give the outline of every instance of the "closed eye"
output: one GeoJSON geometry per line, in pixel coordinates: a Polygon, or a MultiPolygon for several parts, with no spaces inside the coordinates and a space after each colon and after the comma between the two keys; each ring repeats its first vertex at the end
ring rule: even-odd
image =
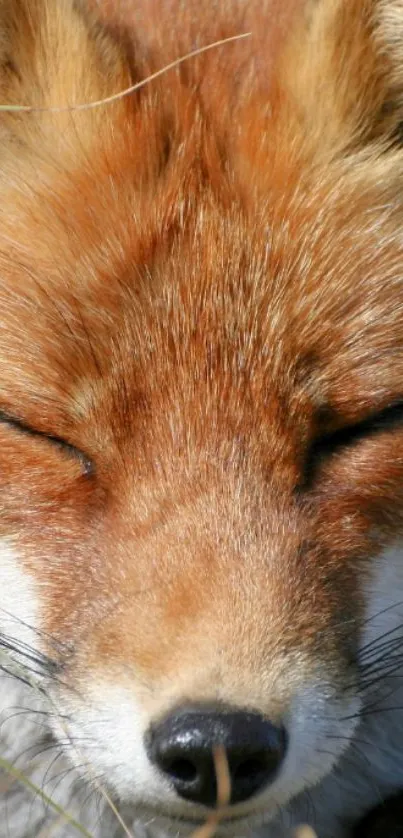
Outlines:
{"type": "Polygon", "coordinates": [[[398,401],[378,412],[355,424],[341,428],[317,438],[311,445],[305,461],[304,474],[301,488],[311,488],[320,465],[339,453],[357,446],[361,441],[376,437],[381,434],[399,427],[403,427],[403,401],[398,401]]]}
{"type": "Polygon", "coordinates": [[[46,443],[58,447],[66,453],[80,462],[85,475],[93,474],[94,470],[94,466],[91,460],[85,454],[70,443],[57,435],[50,434],[34,428],[23,420],[3,410],[0,410],[0,424],[5,424],[17,430],[19,433],[41,439],[46,443]]]}

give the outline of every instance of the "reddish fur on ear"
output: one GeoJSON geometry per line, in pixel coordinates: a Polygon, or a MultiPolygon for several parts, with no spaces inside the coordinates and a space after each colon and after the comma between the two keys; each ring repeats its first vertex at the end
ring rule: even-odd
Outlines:
{"type": "Polygon", "coordinates": [[[305,0],[283,55],[283,81],[293,96],[290,116],[304,121],[317,157],[334,156],[341,152],[356,150],[364,144],[375,141],[389,142],[403,115],[403,3],[398,0],[305,0]]]}
{"type": "Polygon", "coordinates": [[[31,114],[1,112],[2,162],[4,170],[8,145],[7,140],[18,143],[20,165],[25,156],[24,151],[54,160],[55,147],[65,163],[70,159],[74,163],[80,144],[90,143],[102,127],[107,130],[116,115],[116,108],[95,109],[82,115],[75,125],[73,113],[46,113],[47,108],[65,108],[105,97],[128,85],[131,77],[121,48],[99,25],[95,26],[72,4],[65,2],[51,5],[41,0],[31,0],[27,3],[10,0],[0,0],[0,101],[2,105],[27,106],[40,110],[31,114]],[[71,141],[76,134],[76,142],[71,141]]]}

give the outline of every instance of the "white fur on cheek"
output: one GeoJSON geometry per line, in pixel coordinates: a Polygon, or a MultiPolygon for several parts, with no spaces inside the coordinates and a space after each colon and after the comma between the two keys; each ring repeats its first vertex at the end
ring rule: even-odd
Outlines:
{"type": "Polygon", "coordinates": [[[17,642],[24,644],[36,649],[40,648],[40,636],[39,632],[40,620],[40,604],[37,586],[34,580],[24,569],[17,552],[6,539],[0,539],[0,631],[17,642]]]}
{"type": "MultiPolygon", "coordinates": [[[[69,750],[70,756],[76,764],[82,765],[87,759],[90,778],[92,769],[97,777],[100,771],[109,783],[122,798],[139,800],[143,803],[154,804],[158,801],[167,803],[175,801],[175,795],[170,786],[148,760],[144,745],[144,736],[149,722],[134,695],[133,690],[121,685],[114,685],[107,681],[102,680],[91,685],[85,692],[85,701],[76,703],[73,695],[58,701],[58,709],[69,714],[68,734],[73,744],[77,742],[77,746],[69,750]],[[82,742],[88,743],[83,747],[82,742]]],[[[66,728],[56,720],[54,724],[54,733],[62,739],[66,739],[66,728]]]]}

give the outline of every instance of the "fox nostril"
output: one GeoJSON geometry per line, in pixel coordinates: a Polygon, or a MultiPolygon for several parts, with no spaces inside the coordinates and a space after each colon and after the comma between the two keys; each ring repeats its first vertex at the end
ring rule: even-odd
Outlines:
{"type": "Polygon", "coordinates": [[[239,778],[239,779],[248,777],[252,776],[256,776],[260,773],[266,771],[266,763],[264,759],[255,757],[254,759],[248,759],[242,762],[236,767],[235,772],[235,779],[239,778]]]}
{"type": "Polygon", "coordinates": [[[258,714],[239,710],[214,710],[201,707],[181,710],[166,718],[149,732],[147,746],[150,759],[170,782],[182,798],[207,806],[214,806],[217,798],[216,776],[213,755],[214,745],[221,744],[226,748],[231,784],[231,804],[244,801],[261,791],[274,777],[283,759],[286,748],[285,732],[258,714]]]}
{"type": "Polygon", "coordinates": [[[164,772],[172,777],[184,782],[194,782],[197,778],[197,767],[188,760],[184,759],[175,759],[172,761],[167,763],[164,767],[164,772]]]}

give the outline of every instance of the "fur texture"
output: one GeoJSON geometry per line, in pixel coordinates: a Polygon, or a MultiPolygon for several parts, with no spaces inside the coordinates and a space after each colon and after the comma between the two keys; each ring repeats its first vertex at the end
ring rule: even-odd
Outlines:
{"type": "MultiPolygon", "coordinates": [[[[253,710],[288,728],[288,749],[278,777],[254,799],[233,807],[235,821],[222,826],[222,834],[243,835],[263,828],[270,838],[283,838],[300,820],[313,820],[323,838],[345,838],[371,805],[402,787],[400,684],[403,585],[401,563],[403,524],[403,188],[402,113],[403,73],[403,9],[400,0],[326,0],[290,5],[288,18],[275,3],[200,0],[114,4],[0,0],[0,99],[34,108],[33,112],[1,112],[0,316],[0,630],[5,654],[2,733],[5,755],[26,767],[101,838],[123,833],[95,791],[90,806],[86,782],[105,785],[129,823],[138,820],[152,831],[190,831],[206,811],[179,798],[165,776],[150,763],[144,742],[152,725],[182,703],[216,702],[253,710]],[[109,96],[199,45],[251,30],[251,38],[199,55],[136,93],[104,107],[75,110],[68,107],[109,96]],[[49,736],[50,761],[31,762],[30,748],[49,736]],[[20,685],[18,676],[38,686],[20,685]]],[[[5,780],[5,829],[20,838],[44,829],[43,803],[25,803],[25,792],[5,780]]]]}

